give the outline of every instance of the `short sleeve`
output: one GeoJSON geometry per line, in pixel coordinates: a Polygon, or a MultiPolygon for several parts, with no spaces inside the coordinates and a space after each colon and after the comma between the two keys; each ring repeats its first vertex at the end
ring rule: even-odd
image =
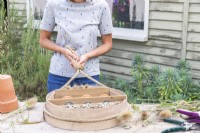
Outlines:
{"type": "Polygon", "coordinates": [[[108,3],[103,4],[105,5],[102,10],[101,19],[100,18],[99,30],[101,35],[110,34],[112,33],[113,29],[112,20],[111,13],[109,8],[108,3]]]}
{"type": "Polygon", "coordinates": [[[51,2],[47,2],[47,4],[46,4],[42,20],[40,25],[40,29],[52,32],[55,27],[55,19],[53,10],[51,4],[51,2]]]}

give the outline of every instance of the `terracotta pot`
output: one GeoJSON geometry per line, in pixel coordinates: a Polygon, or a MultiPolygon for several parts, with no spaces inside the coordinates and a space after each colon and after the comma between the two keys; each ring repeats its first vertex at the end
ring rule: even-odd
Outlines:
{"type": "Polygon", "coordinates": [[[0,75],[0,113],[7,113],[14,110],[18,109],[18,100],[15,94],[15,92],[11,76],[9,75],[0,75]]]}

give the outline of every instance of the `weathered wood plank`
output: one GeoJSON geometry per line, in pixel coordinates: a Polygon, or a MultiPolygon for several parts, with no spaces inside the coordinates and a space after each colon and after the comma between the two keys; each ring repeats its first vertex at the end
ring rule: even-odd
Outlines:
{"type": "Polygon", "coordinates": [[[168,48],[180,50],[181,48],[181,43],[179,42],[171,41],[167,41],[153,40],[149,39],[146,43],[143,44],[142,42],[141,45],[144,45],[156,47],[168,48]]]}
{"type": "MultiPolygon", "coordinates": [[[[120,66],[114,65],[103,63],[102,62],[100,66],[101,70],[111,72],[117,73],[122,75],[126,75],[130,76],[131,74],[131,68],[127,67],[120,66]]],[[[150,69],[155,66],[160,66],[162,69],[164,71],[170,68],[174,68],[173,66],[161,65],[162,64],[150,63],[146,62],[145,65],[146,68],[149,69],[150,69]]]]}
{"type": "Polygon", "coordinates": [[[183,15],[182,13],[172,12],[162,12],[154,11],[150,11],[149,18],[150,20],[154,19],[152,20],[159,20],[174,21],[181,21],[182,23],[183,15]]]}
{"type": "Polygon", "coordinates": [[[180,51],[178,50],[168,49],[164,48],[154,47],[142,45],[135,44],[133,47],[133,44],[122,43],[119,41],[120,42],[115,42],[115,45],[113,45],[113,48],[117,49],[122,50],[133,52],[145,53],[157,55],[163,56],[167,56],[176,58],[180,58],[180,51]]]}
{"type": "Polygon", "coordinates": [[[15,9],[14,10],[12,9],[9,10],[10,14],[12,12],[16,13],[14,15],[17,17],[22,17],[26,18],[26,11],[22,11],[15,9]]]}
{"type": "MultiPolygon", "coordinates": [[[[112,50],[105,55],[105,56],[119,58],[130,60],[134,59],[132,58],[138,53],[134,52],[125,51],[114,49],[112,49],[112,50]]],[[[144,57],[145,54],[141,55],[145,58],[145,55],[144,57]]]]}
{"type": "Polygon", "coordinates": [[[8,0],[10,4],[11,3],[26,3],[26,0],[8,0]]]}
{"type": "MultiPolygon", "coordinates": [[[[101,57],[100,59],[102,63],[106,63],[115,65],[119,65],[129,67],[133,66],[132,65],[132,61],[135,55],[139,53],[123,52],[119,50],[113,50],[107,54],[106,55],[101,57]]],[[[154,63],[158,64],[169,65],[174,66],[179,60],[179,59],[164,57],[160,56],[156,56],[147,54],[143,54],[140,56],[142,56],[145,62],[154,63]]]]}
{"type": "Polygon", "coordinates": [[[181,59],[184,60],[186,55],[187,40],[188,32],[188,22],[189,8],[189,0],[185,0],[184,5],[183,19],[182,30],[182,44],[181,55],[181,59]]]}
{"type": "MultiPolygon", "coordinates": [[[[142,42],[128,41],[123,40],[113,39],[113,44],[117,43],[121,43],[122,44],[126,43],[130,45],[136,45],[134,44],[139,45],[145,45],[153,47],[158,47],[167,48],[180,50],[181,48],[181,43],[179,42],[172,41],[168,41],[156,40],[150,39],[146,42],[142,42]]],[[[98,40],[98,43],[101,44],[101,40],[98,40]]]]}
{"type": "Polygon", "coordinates": [[[173,12],[183,12],[184,8],[183,10],[183,3],[182,2],[180,3],[174,3],[170,1],[172,3],[167,3],[166,1],[165,3],[158,1],[160,2],[152,2],[154,1],[150,2],[150,11],[158,11],[173,12]]]}
{"type": "Polygon", "coordinates": [[[189,18],[189,22],[195,22],[200,23],[200,13],[190,13],[189,18]]]}
{"type": "Polygon", "coordinates": [[[103,63],[100,64],[100,69],[112,72],[115,72],[119,74],[127,75],[131,75],[131,68],[130,67],[126,67],[114,65],[103,63]]]}
{"type": "Polygon", "coordinates": [[[150,0],[150,2],[165,2],[178,3],[183,3],[185,1],[183,0],[150,0]]]}
{"type": "MultiPolygon", "coordinates": [[[[181,43],[179,42],[172,41],[168,41],[156,40],[150,39],[146,42],[140,42],[130,41],[115,39],[113,39],[113,44],[119,43],[123,44],[126,43],[130,45],[141,45],[154,47],[158,47],[171,49],[180,50],[181,48],[181,43]]],[[[98,40],[98,44],[101,44],[101,41],[99,37],[98,40]]]]}
{"type": "Polygon", "coordinates": [[[198,52],[191,51],[187,51],[186,58],[187,59],[192,60],[196,61],[194,60],[199,61],[200,59],[200,53],[198,52]]]}
{"type": "Polygon", "coordinates": [[[149,25],[150,28],[155,29],[167,30],[178,31],[182,31],[182,22],[169,21],[155,20],[150,20],[149,25]]]}
{"type": "Polygon", "coordinates": [[[200,69],[199,65],[200,67],[200,62],[198,61],[192,60],[188,60],[186,61],[190,64],[191,68],[191,69],[196,70],[200,70],[200,69]]]}
{"type": "Polygon", "coordinates": [[[104,76],[105,75],[109,76],[109,78],[114,79],[121,78],[119,79],[124,79],[130,81],[131,80],[131,76],[119,74],[114,72],[104,71],[106,70],[101,70],[101,72],[104,76]]]}
{"type": "MultiPolygon", "coordinates": [[[[161,40],[173,41],[177,42],[181,42],[182,32],[178,31],[163,30],[151,29],[149,29],[149,37],[150,39],[161,40]]],[[[151,28],[150,26],[149,28],[151,28]]]]}
{"type": "Polygon", "coordinates": [[[187,41],[190,42],[200,42],[200,33],[194,33],[190,32],[188,33],[188,37],[187,41]]]}
{"type": "Polygon", "coordinates": [[[22,3],[23,4],[17,3],[15,4],[9,4],[9,9],[16,9],[22,11],[26,11],[26,4],[22,3]]]}
{"type": "Polygon", "coordinates": [[[125,59],[112,57],[102,56],[100,58],[100,62],[103,63],[114,65],[123,66],[127,67],[131,67],[132,65],[132,60],[125,59]]]}
{"type": "Polygon", "coordinates": [[[187,50],[189,51],[193,51],[200,52],[200,43],[191,43],[191,42],[187,44],[187,50]]]}
{"type": "MultiPolygon", "coordinates": [[[[190,8],[189,8],[189,11],[190,13],[200,13],[200,3],[198,4],[197,3],[194,3],[194,4],[190,3],[190,8]]],[[[199,1],[200,2],[200,1],[199,1]]]]}
{"type": "Polygon", "coordinates": [[[198,0],[190,0],[190,3],[195,3],[195,4],[199,3],[200,5],[200,1],[198,0]]]}
{"type": "Polygon", "coordinates": [[[195,32],[200,33],[200,23],[189,23],[188,31],[193,32],[195,32]]]}
{"type": "Polygon", "coordinates": [[[199,81],[200,77],[200,74],[198,70],[192,70],[188,73],[192,76],[193,79],[198,79],[199,81]]]}

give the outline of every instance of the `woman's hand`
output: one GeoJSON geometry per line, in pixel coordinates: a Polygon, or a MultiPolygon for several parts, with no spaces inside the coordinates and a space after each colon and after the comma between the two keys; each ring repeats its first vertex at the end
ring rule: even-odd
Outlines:
{"type": "Polygon", "coordinates": [[[87,61],[89,58],[87,54],[83,54],[83,56],[82,54],[78,60],[78,64],[81,64],[79,65],[84,66],[87,61]]]}
{"type": "Polygon", "coordinates": [[[77,60],[79,58],[77,53],[75,51],[73,52],[66,48],[62,48],[61,53],[65,55],[65,57],[69,59],[70,63],[72,60],[77,60]]]}
{"type": "Polygon", "coordinates": [[[78,69],[84,69],[84,66],[87,61],[89,58],[87,55],[88,54],[83,54],[85,55],[80,56],[80,59],[79,56],[76,60],[72,60],[71,63],[70,63],[73,68],[77,70],[78,69]]]}

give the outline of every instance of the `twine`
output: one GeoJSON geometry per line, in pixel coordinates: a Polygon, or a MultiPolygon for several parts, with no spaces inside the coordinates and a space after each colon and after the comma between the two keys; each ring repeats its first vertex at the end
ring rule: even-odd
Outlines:
{"type": "MultiPolygon", "coordinates": [[[[61,90],[66,88],[69,87],[70,83],[76,78],[79,73],[80,73],[86,77],[87,78],[91,80],[97,84],[97,85],[102,86],[108,88],[110,88],[105,85],[101,83],[87,74],[83,71],[84,67],[79,65],[77,61],[78,60],[73,59],[72,61],[73,65],[76,70],[76,72],[72,77],[64,86],[60,88],[61,90]]],[[[67,46],[66,47],[71,53],[75,53],[75,51],[71,48],[67,46]]]]}
{"type": "MultiPolygon", "coordinates": [[[[70,117],[70,119],[66,117],[63,118],[63,116],[58,116],[60,115],[50,113],[46,108],[45,106],[44,108],[44,112],[48,115],[54,118],[61,120],[69,121],[70,122],[75,122],[86,123],[97,122],[95,123],[105,121],[117,118],[117,116],[121,115],[121,113],[116,114],[105,118],[93,119],[71,119],[70,117]]],[[[130,106],[129,104],[125,110],[126,111],[130,110],[130,106]]]]}

